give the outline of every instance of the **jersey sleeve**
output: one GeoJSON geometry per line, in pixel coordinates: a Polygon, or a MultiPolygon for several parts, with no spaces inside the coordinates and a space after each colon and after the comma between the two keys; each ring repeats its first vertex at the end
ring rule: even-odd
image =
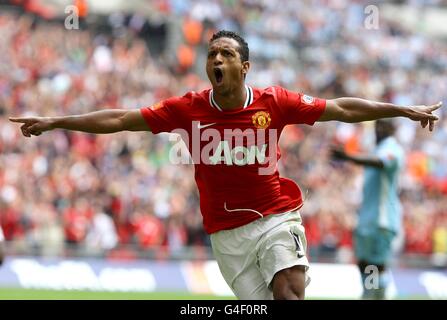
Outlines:
{"type": "Polygon", "coordinates": [[[403,158],[401,154],[397,148],[393,148],[392,146],[388,145],[384,145],[378,149],[377,155],[379,159],[383,162],[384,166],[384,169],[388,171],[393,171],[397,169],[401,166],[402,166],[403,158]]]}
{"type": "Polygon", "coordinates": [[[383,162],[385,170],[391,171],[397,167],[398,161],[398,160],[394,154],[390,152],[382,151],[381,153],[380,151],[378,155],[379,159],[383,162]]]}
{"type": "Polygon", "coordinates": [[[176,129],[184,129],[188,126],[187,115],[188,114],[187,110],[191,103],[191,94],[189,93],[182,97],[174,97],[164,100],[153,105],[140,108],[140,111],[144,119],[154,134],[162,132],[170,132],[176,129]]]}
{"type": "Polygon", "coordinates": [[[293,92],[281,87],[275,87],[277,104],[281,111],[284,125],[293,124],[305,124],[312,125],[320,118],[324,111],[326,106],[326,100],[310,96],[297,92],[293,92]]]}

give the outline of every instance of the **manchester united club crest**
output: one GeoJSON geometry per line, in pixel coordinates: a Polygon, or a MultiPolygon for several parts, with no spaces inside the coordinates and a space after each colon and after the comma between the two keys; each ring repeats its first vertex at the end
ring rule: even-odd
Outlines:
{"type": "Polygon", "coordinates": [[[271,122],[271,118],[268,112],[262,111],[258,111],[260,112],[256,112],[252,117],[252,121],[255,127],[259,129],[265,129],[269,126],[271,122]]]}
{"type": "Polygon", "coordinates": [[[162,102],[158,102],[152,106],[151,109],[155,111],[156,110],[162,107],[163,107],[163,103],[162,102]]]}

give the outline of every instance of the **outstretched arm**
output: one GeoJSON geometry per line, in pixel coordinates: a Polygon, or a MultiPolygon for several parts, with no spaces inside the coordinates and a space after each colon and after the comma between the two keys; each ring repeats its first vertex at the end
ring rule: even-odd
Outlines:
{"type": "Polygon", "coordinates": [[[350,155],[345,152],[341,149],[333,148],[331,151],[333,159],[340,160],[350,161],[356,164],[365,166],[369,166],[377,168],[384,168],[384,162],[378,157],[373,156],[357,155],[350,155]]]}
{"type": "Polygon", "coordinates": [[[327,101],[325,110],[318,121],[325,121],[336,120],[344,122],[352,123],[379,119],[383,118],[402,117],[406,117],[412,120],[421,122],[421,125],[424,129],[429,123],[429,130],[432,131],[434,127],[434,122],[439,118],[431,113],[442,106],[442,102],[432,105],[427,106],[423,105],[419,106],[411,106],[405,107],[399,106],[389,103],[383,103],[357,98],[340,98],[329,100],[327,101]]]}
{"type": "Polygon", "coordinates": [[[23,123],[21,129],[24,136],[29,137],[32,135],[38,136],[43,132],[59,128],[69,130],[100,134],[113,133],[121,131],[151,131],[148,125],[145,121],[139,109],[128,110],[120,109],[115,109],[111,110],[105,110],[97,111],[80,115],[76,115],[56,117],[13,117],[8,119],[13,122],[23,123]]]}

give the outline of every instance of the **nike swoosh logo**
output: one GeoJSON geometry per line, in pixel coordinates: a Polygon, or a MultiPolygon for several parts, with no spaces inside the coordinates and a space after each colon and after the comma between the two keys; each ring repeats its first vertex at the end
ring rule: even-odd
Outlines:
{"type": "Polygon", "coordinates": [[[213,123],[201,125],[200,122],[199,122],[197,126],[199,130],[200,129],[201,129],[209,127],[216,124],[217,123],[213,123]]]}

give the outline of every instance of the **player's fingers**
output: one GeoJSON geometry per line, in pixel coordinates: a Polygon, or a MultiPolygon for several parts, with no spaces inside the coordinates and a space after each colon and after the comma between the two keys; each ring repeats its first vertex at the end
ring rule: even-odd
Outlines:
{"type": "Polygon", "coordinates": [[[22,133],[25,137],[29,137],[31,136],[27,128],[26,124],[22,125],[20,129],[21,129],[22,133]]]}
{"type": "Polygon", "coordinates": [[[415,110],[416,112],[414,115],[413,120],[424,121],[431,120],[435,120],[435,121],[439,119],[436,115],[432,114],[432,111],[429,110],[427,106],[423,106],[419,109],[415,110]]]}
{"type": "Polygon", "coordinates": [[[414,120],[425,121],[431,120],[436,121],[440,119],[435,115],[431,114],[431,112],[427,112],[423,111],[421,112],[420,112],[415,116],[414,120]]]}
{"type": "Polygon", "coordinates": [[[22,132],[23,136],[28,137],[32,136],[30,134],[30,132],[29,134],[26,130],[22,130],[22,132]]]}
{"type": "Polygon", "coordinates": [[[41,130],[39,128],[38,124],[33,124],[35,125],[31,125],[28,129],[29,132],[31,133],[40,132],[41,130]]]}
{"type": "Polygon", "coordinates": [[[434,122],[435,121],[431,120],[429,122],[429,131],[433,131],[434,127],[434,122]]]}
{"type": "Polygon", "coordinates": [[[40,130],[35,129],[35,130],[28,132],[32,135],[37,136],[41,134],[43,132],[40,130]]]}
{"type": "Polygon", "coordinates": [[[26,123],[29,122],[30,119],[28,118],[21,118],[9,117],[9,120],[12,122],[26,123]]]}
{"type": "Polygon", "coordinates": [[[426,119],[422,120],[421,120],[420,124],[421,122],[421,127],[424,128],[427,126],[428,122],[428,120],[426,119]]]}
{"type": "Polygon", "coordinates": [[[428,111],[430,112],[434,111],[438,109],[442,106],[442,101],[441,101],[436,104],[432,105],[428,107],[428,111]]]}

